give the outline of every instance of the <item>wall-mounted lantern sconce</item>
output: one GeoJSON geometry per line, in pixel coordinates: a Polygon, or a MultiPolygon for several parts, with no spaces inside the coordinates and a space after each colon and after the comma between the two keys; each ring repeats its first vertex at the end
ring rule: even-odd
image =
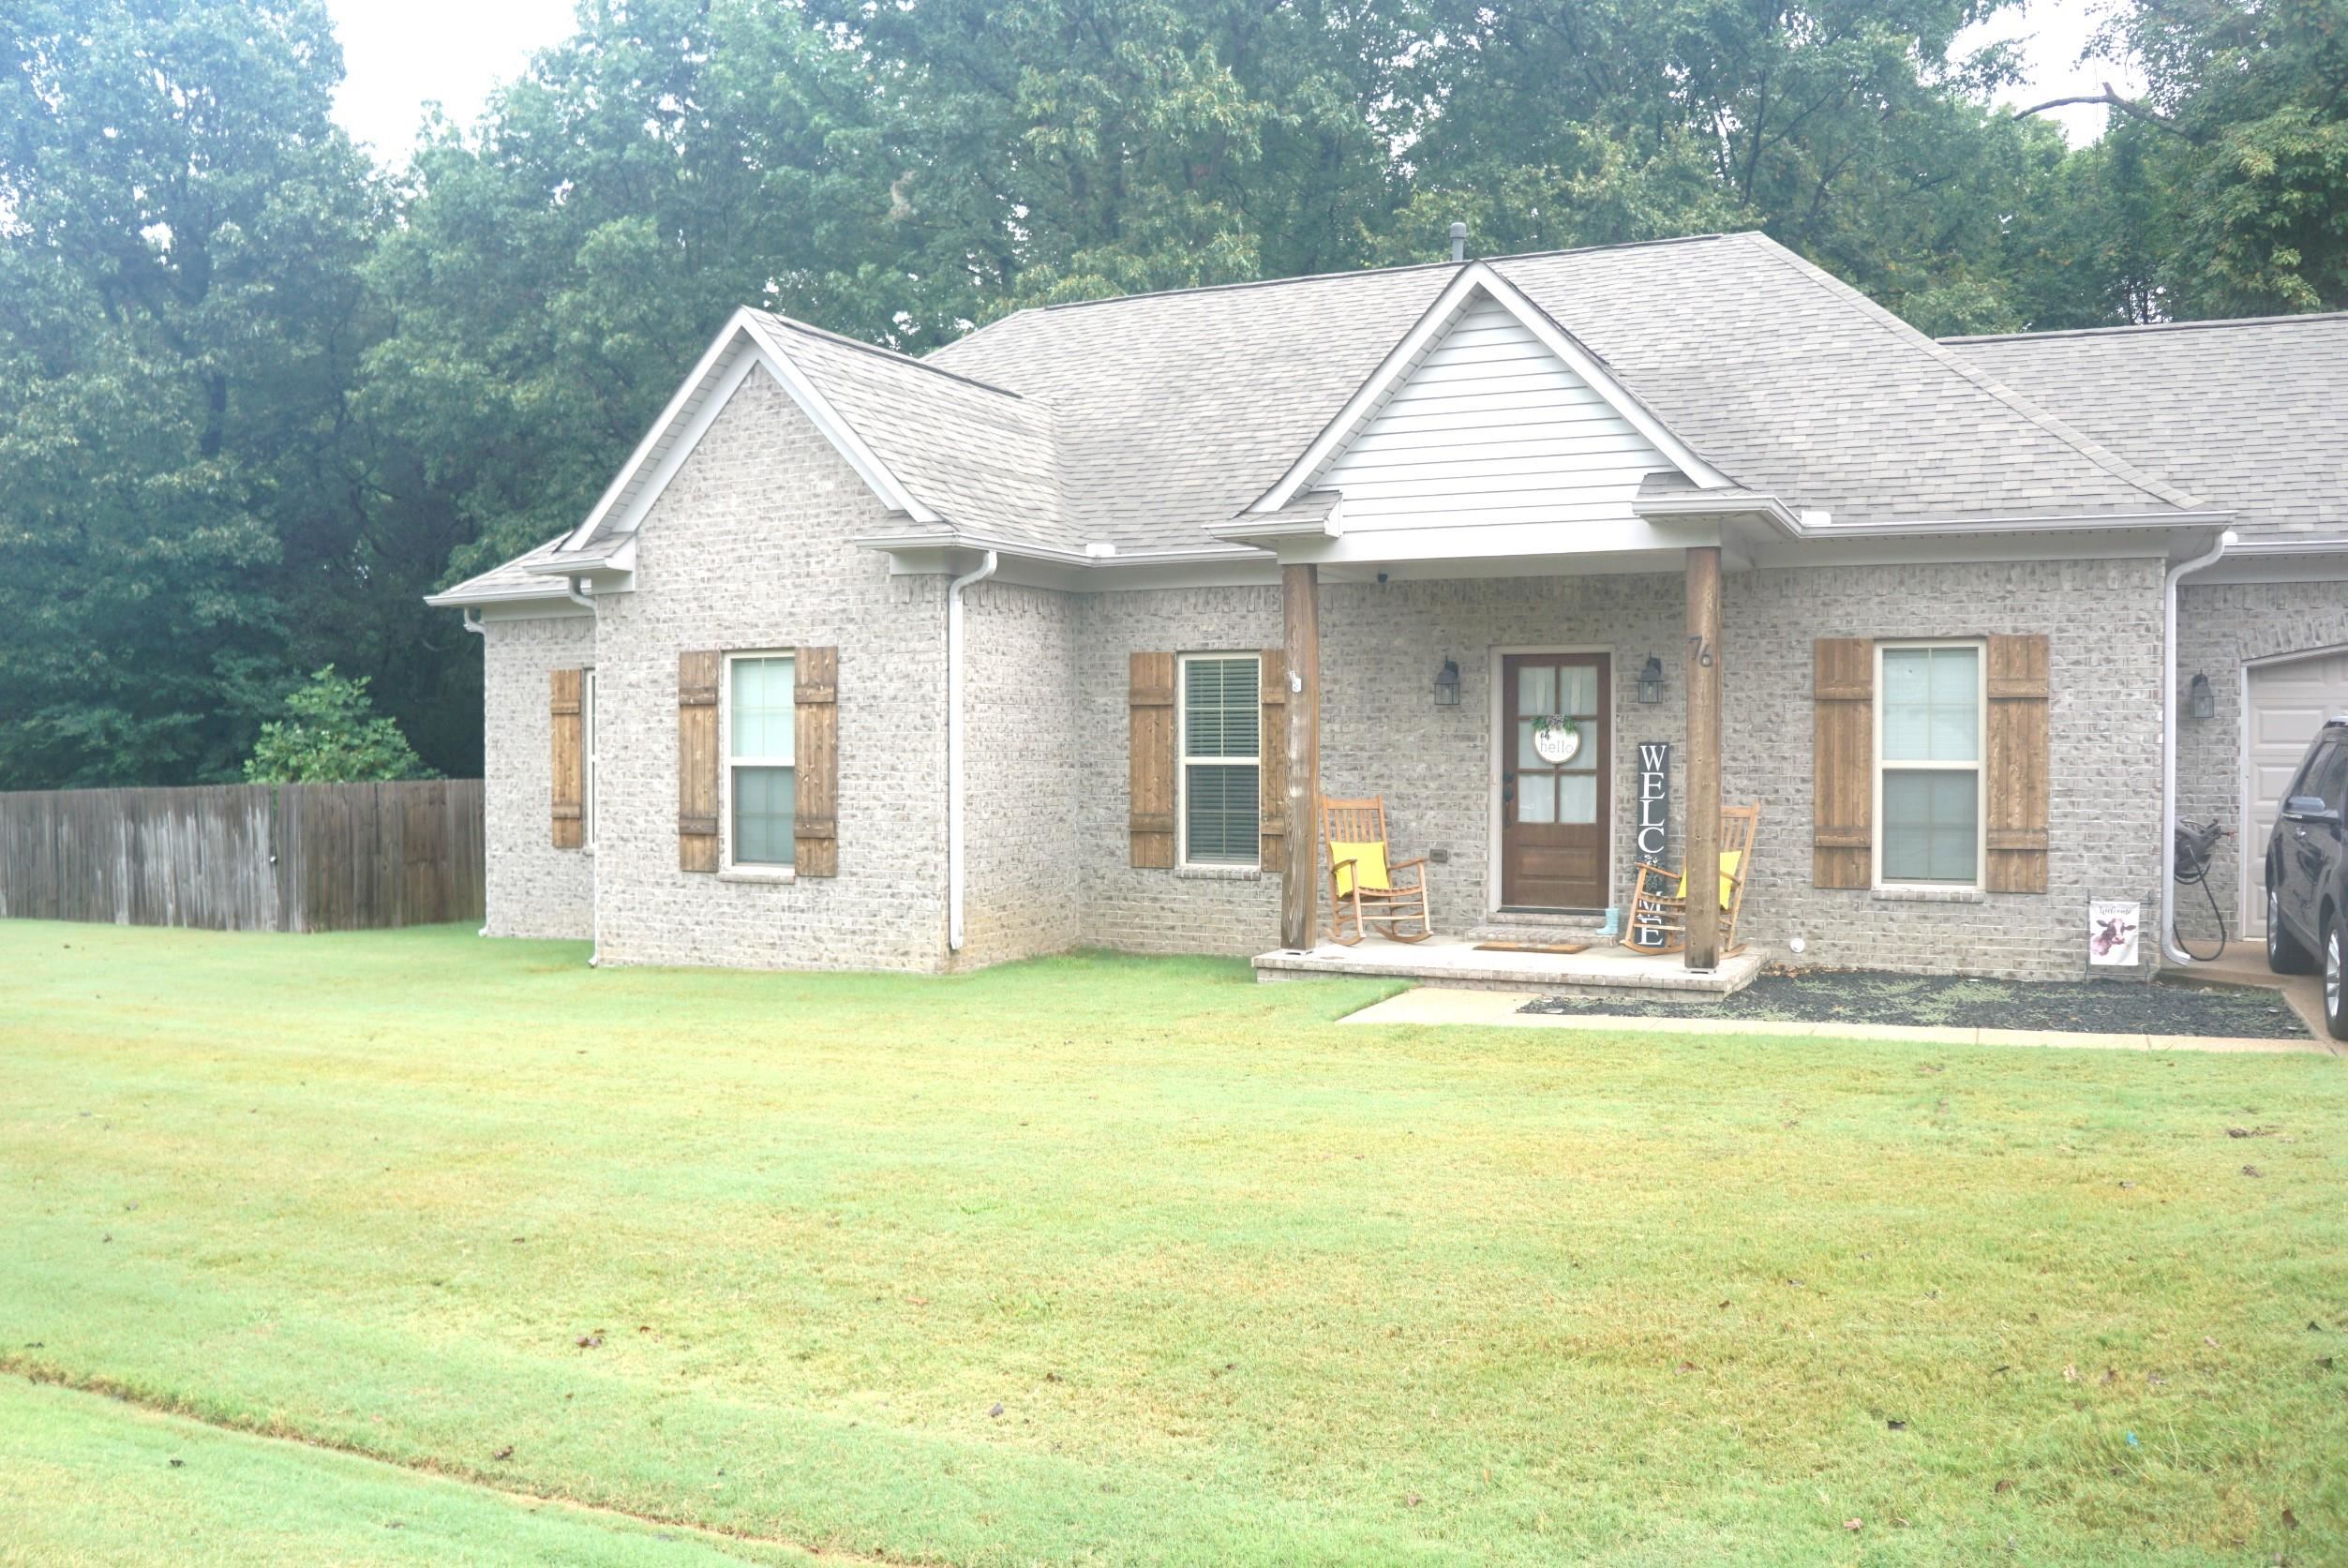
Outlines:
{"type": "Polygon", "coordinates": [[[2206,720],[2215,717],[2215,698],[2210,680],[2206,674],[2197,673],[2191,679],[2188,695],[2188,713],[2191,719],[2206,720]]]}
{"type": "Polygon", "coordinates": [[[1460,672],[1456,661],[1446,657],[1434,681],[1434,699],[1437,706],[1457,706],[1460,698],[1460,672]]]}
{"type": "Polygon", "coordinates": [[[1651,654],[1639,673],[1638,679],[1638,702],[1651,706],[1661,702],[1664,680],[1664,671],[1658,656],[1651,654]]]}

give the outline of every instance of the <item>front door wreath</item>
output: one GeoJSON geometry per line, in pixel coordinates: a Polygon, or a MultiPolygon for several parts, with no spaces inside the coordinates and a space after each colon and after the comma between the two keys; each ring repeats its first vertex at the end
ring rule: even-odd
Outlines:
{"type": "Polygon", "coordinates": [[[1542,760],[1553,766],[1563,766],[1573,761],[1581,748],[1582,737],[1578,722],[1571,717],[1560,715],[1544,715],[1533,720],[1533,750],[1542,760]]]}

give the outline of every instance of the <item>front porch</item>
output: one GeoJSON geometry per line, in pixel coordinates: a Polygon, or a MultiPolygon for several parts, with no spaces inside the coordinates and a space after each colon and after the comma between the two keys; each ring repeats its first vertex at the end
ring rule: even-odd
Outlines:
{"type": "Polygon", "coordinates": [[[1587,950],[1570,954],[1487,948],[1479,935],[1440,933],[1423,943],[1403,943],[1372,934],[1354,947],[1324,940],[1308,949],[1279,949],[1251,960],[1258,981],[1287,981],[1324,977],[1395,978],[1443,988],[1540,993],[1556,995],[1633,995],[1664,993],[1724,996],[1743,989],[1761,972],[1767,955],[1751,948],[1724,958],[1712,970],[1693,970],[1671,959],[1644,956],[1622,948],[1611,938],[1593,936],[1587,950]]]}
{"type": "Polygon", "coordinates": [[[1727,994],[1748,983],[1763,961],[1742,947],[1714,878],[1690,879],[1669,954],[1636,954],[1591,930],[1557,930],[1557,939],[1589,941],[1578,954],[1524,950],[1552,943],[1503,926],[1585,926],[1626,915],[1638,863],[1712,865],[1750,874],[1750,853],[1722,859],[1722,546],[1698,543],[1641,555],[1629,575],[1563,571],[1556,559],[1516,575],[1456,580],[1418,595],[1436,611],[1389,599],[1385,569],[1371,587],[1340,568],[1334,625],[1324,629],[1321,570],[1312,562],[1282,563],[1283,658],[1265,709],[1267,838],[1296,857],[1283,871],[1279,948],[1254,958],[1259,979],[1290,979],[1323,974],[1395,976],[1440,985],[1548,986],[1566,993],[1623,989],[1727,994]],[[1337,811],[1385,797],[1397,809],[1391,860],[1433,888],[1433,939],[1414,946],[1373,936],[1353,948],[1335,943],[1324,836],[1350,841],[1359,834],[1324,822],[1324,790],[1337,811]],[[1524,729],[1550,712],[1581,728],[1561,754],[1537,755],[1524,729]],[[1434,668],[1443,660],[1431,724],[1407,712],[1424,694],[1393,679],[1397,669],[1434,668]],[[1547,578],[1575,588],[1551,596],[1532,586],[1547,578]],[[1324,629],[1333,656],[1324,686],[1324,629]]]}

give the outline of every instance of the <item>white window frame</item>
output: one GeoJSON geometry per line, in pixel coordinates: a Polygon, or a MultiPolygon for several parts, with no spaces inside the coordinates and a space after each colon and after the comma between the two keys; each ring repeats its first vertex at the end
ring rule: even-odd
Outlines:
{"type": "Polygon", "coordinates": [[[795,702],[791,758],[737,757],[733,748],[732,674],[736,662],[784,659],[792,665],[794,695],[797,682],[797,651],[796,648],[729,650],[723,657],[719,695],[720,812],[721,873],[729,876],[787,880],[795,874],[796,839],[794,835],[794,863],[736,862],[736,834],[732,813],[734,770],[739,767],[785,767],[794,774],[794,798],[796,801],[796,729],[795,702]]]}
{"type": "Polygon", "coordinates": [[[596,739],[597,690],[595,666],[587,666],[582,673],[582,793],[583,845],[591,854],[595,847],[597,776],[596,739]]]}
{"type": "Polygon", "coordinates": [[[1221,872],[1261,870],[1261,787],[1264,738],[1262,728],[1261,683],[1263,673],[1261,650],[1236,650],[1225,651],[1202,650],[1177,655],[1175,675],[1176,770],[1174,809],[1178,864],[1181,868],[1221,872]],[[1189,752],[1187,687],[1189,667],[1194,660],[1223,661],[1245,659],[1255,666],[1258,696],[1258,749],[1252,763],[1258,773],[1259,829],[1255,854],[1244,861],[1234,859],[1194,860],[1190,854],[1188,834],[1188,782],[1191,765],[1237,767],[1249,766],[1244,759],[1231,756],[1191,757],[1189,752]]]}
{"type": "Polygon", "coordinates": [[[1876,890],[1897,893],[1943,894],[1952,891],[1979,891],[1985,883],[1986,823],[1989,813],[1986,774],[1987,690],[1987,642],[1982,638],[1881,639],[1874,644],[1873,754],[1871,858],[1871,884],[1876,890]],[[1886,687],[1883,658],[1887,652],[1967,648],[1976,650],[1976,719],[1975,757],[1968,762],[1886,760],[1884,754],[1886,687]],[[1883,873],[1883,852],[1889,830],[1884,810],[1884,778],[1887,768],[1894,770],[1971,772],[1976,778],[1976,831],[1974,871],[1970,882],[1886,882],[1883,873]]]}

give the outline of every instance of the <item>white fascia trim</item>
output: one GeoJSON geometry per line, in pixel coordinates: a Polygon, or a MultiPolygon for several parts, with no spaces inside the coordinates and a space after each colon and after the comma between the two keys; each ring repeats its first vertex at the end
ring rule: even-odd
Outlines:
{"type": "Polygon", "coordinates": [[[1290,502],[1371,416],[1476,291],[1488,294],[1538,339],[1690,480],[1705,489],[1735,488],[1735,483],[1702,458],[1629,392],[1609,371],[1515,286],[1486,262],[1467,263],[1279,481],[1246,510],[1252,514],[1274,513],[1290,502]]]}
{"type": "Polygon", "coordinates": [[[469,620],[476,613],[486,621],[499,621],[569,618],[585,619],[589,613],[574,605],[567,594],[559,590],[552,595],[522,599],[474,600],[449,603],[435,607],[458,607],[465,611],[469,620]]]}
{"type": "Polygon", "coordinates": [[[1290,539],[1338,538],[1344,534],[1342,500],[1338,500],[1317,522],[1249,513],[1237,519],[1209,526],[1207,531],[1220,541],[1248,545],[1290,539]]]}
{"type": "Polygon", "coordinates": [[[450,592],[425,596],[423,602],[429,607],[475,607],[485,605],[567,600],[565,590],[559,582],[542,588],[534,586],[524,589],[465,593],[450,592]]]}
{"type": "Polygon", "coordinates": [[[2264,555],[2290,556],[2308,555],[2327,555],[2348,552],[2348,536],[2287,535],[2243,538],[2228,547],[2227,558],[2264,555]]]}
{"type": "Polygon", "coordinates": [[[1729,496],[1701,493],[1636,499],[1630,505],[1634,514],[1643,518],[1682,519],[1691,517],[1760,515],[1791,538],[1817,537],[1822,530],[1803,522],[1801,515],[1774,495],[1741,491],[1729,496]]]}
{"type": "Polygon", "coordinates": [[[1928,518],[1868,524],[1832,524],[1802,527],[1801,537],[1816,539],[2021,532],[2051,532],[2219,527],[2233,520],[2233,511],[2171,511],[2149,513],[2062,514],[1955,518],[1928,518]]]}
{"type": "Polygon", "coordinates": [[[1003,557],[1071,567],[1090,572],[1139,565],[1186,564],[1206,561],[1257,560],[1264,555],[1260,549],[1238,545],[1124,550],[1106,556],[1058,547],[1030,545],[948,528],[922,534],[908,533],[857,537],[850,542],[858,547],[889,553],[947,549],[965,549],[997,552],[1003,557]]]}
{"type": "Polygon", "coordinates": [[[928,524],[940,519],[911,494],[748,310],[735,312],[582,522],[564,540],[558,552],[582,546],[617,510],[617,527],[631,533],[680,469],[754,366],[763,365],[888,507],[928,524]]]}

